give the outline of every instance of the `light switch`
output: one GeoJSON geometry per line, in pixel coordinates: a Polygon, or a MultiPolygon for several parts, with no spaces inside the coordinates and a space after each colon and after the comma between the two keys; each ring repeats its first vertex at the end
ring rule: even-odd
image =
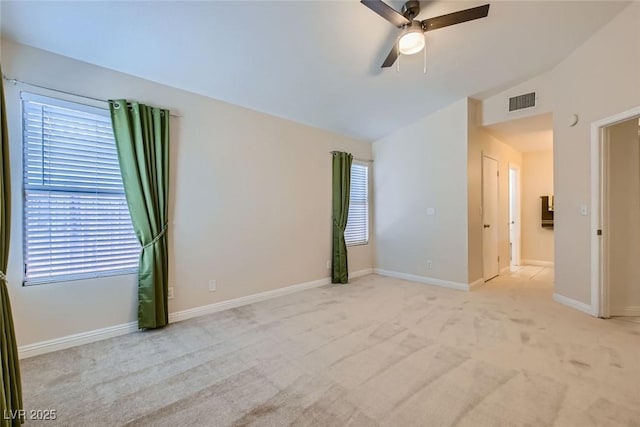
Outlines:
{"type": "Polygon", "coordinates": [[[588,215],[588,209],[586,204],[581,204],[580,209],[580,211],[581,215],[586,216],[588,215]]]}
{"type": "Polygon", "coordinates": [[[427,208],[427,215],[429,216],[431,216],[435,215],[435,208],[434,208],[430,207],[432,208],[427,208]]]}

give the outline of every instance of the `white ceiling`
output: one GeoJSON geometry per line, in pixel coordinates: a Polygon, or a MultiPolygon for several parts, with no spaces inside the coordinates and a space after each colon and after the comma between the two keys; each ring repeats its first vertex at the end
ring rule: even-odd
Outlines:
{"type": "Polygon", "coordinates": [[[489,133],[518,150],[522,152],[545,151],[553,149],[553,119],[551,113],[547,113],[529,117],[512,120],[500,123],[486,127],[489,133]]]}
{"type": "MultiPolygon", "coordinates": [[[[232,103],[365,140],[374,140],[464,97],[484,97],[550,69],[620,11],[627,3],[608,1],[493,1],[487,18],[433,31],[427,34],[428,74],[422,75],[421,54],[401,58],[401,71],[378,68],[395,40],[397,29],[357,1],[211,1],[191,2],[157,1],[76,2],[70,1],[2,1],[2,35],[11,40],[232,103]]],[[[479,5],[486,2],[439,1],[422,3],[421,19],[479,5]]],[[[398,10],[402,2],[388,2],[398,10]]]]}

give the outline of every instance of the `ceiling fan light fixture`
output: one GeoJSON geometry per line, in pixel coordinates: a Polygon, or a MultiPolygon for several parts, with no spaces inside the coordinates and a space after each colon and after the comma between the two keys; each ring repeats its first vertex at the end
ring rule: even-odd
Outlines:
{"type": "Polygon", "coordinates": [[[420,24],[416,20],[411,26],[407,28],[400,38],[398,44],[398,49],[401,54],[407,55],[411,55],[420,52],[424,48],[425,44],[425,40],[424,33],[420,24]]]}
{"type": "Polygon", "coordinates": [[[489,12],[490,4],[486,4],[439,16],[432,17],[419,21],[415,19],[420,13],[420,0],[407,0],[402,9],[402,14],[381,0],[361,0],[361,3],[402,31],[401,35],[398,39],[382,64],[381,68],[391,67],[399,58],[400,54],[409,55],[417,53],[424,49],[425,61],[425,74],[426,72],[426,61],[425,36],[426,32],[487,17],[489,12]]]}

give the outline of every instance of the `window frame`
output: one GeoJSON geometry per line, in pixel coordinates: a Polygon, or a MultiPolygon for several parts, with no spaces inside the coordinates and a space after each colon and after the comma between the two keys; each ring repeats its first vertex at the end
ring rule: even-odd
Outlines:
{"type": "MultiPolygon", "coordinates": [[[[347,242],[345,236],[345,242],[347,247],[358,246],[365,246],[369,244],[370,238],[370,173],[371,167],[370,162],[355,160],[353,160],[351,168],[355,165],[360,166],[366,168],[367,179],[365,183],[366,187],[366,216],[365,218],[366,222],[365,241],[347,242]]],[[[349,212],[351,212],[351,204],[352,200],[350,196],[349,206],[349,212]]],[[[350,189],[350,194],[351,196],[351,187],[350,189]]],[[[348,227],[348,220],[347,225],[348,227]]],[[[350,172],[351,175],[351,169],[350,172]]],[[[350,182],[351,185],[351,179],[350,182]]]]}
{"type": "MultiPolygon", "coordinates": [[[[39,188],[29,188],[26,171],[27,161],[25,149],[26,137],[25,103],[30,102],[39,103],[59,108],[68,109],[84,113],[100,115],[106,117],[111,121],[108,107],[101,107],[94,105],[90,105],[82,101],[60,98],[57,93],[52,95],[21,91],[19,96],[20,104],[20,116],[21,132],[20,137],[21,161],[21,211],[22,223],[21,227],[22,237],[22,258],[23,268],[22,287],[68,282],[98,278],[138,274],[139,266],[132,268],[125,268],[103,271],[98,271],[82,273],[75,273],[51,277],[27,278],[27,263],[28,245],[27,196],[27,191],[53,191],[45,187],[39,188]]],[[[83,195],[94,194],[102,194],[125,195],[123,186],[123,193],[106,190],[100,191],[87,191],[69,186],[67,192],[76,192],[83,195]]],[[[66,191],[60,188],[61,193],[66,191]]]]}

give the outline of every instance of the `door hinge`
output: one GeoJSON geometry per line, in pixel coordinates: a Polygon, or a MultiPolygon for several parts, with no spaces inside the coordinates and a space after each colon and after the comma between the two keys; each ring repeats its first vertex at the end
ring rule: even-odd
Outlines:
{"type": "Polygon", "coordinates": [[[602,230],[600,229],[598,229],[596,234],[599,236],[602,236],[602,230]]]}
{"type": "Polygon", "coordinates": [[[498,256],[498,262],[500,262],[500,256],[498,256]]]}
{"type": "Polygon", "coordinates": [[[497,172],[497,176],[499,177],[499,169],[497,172]]]}

